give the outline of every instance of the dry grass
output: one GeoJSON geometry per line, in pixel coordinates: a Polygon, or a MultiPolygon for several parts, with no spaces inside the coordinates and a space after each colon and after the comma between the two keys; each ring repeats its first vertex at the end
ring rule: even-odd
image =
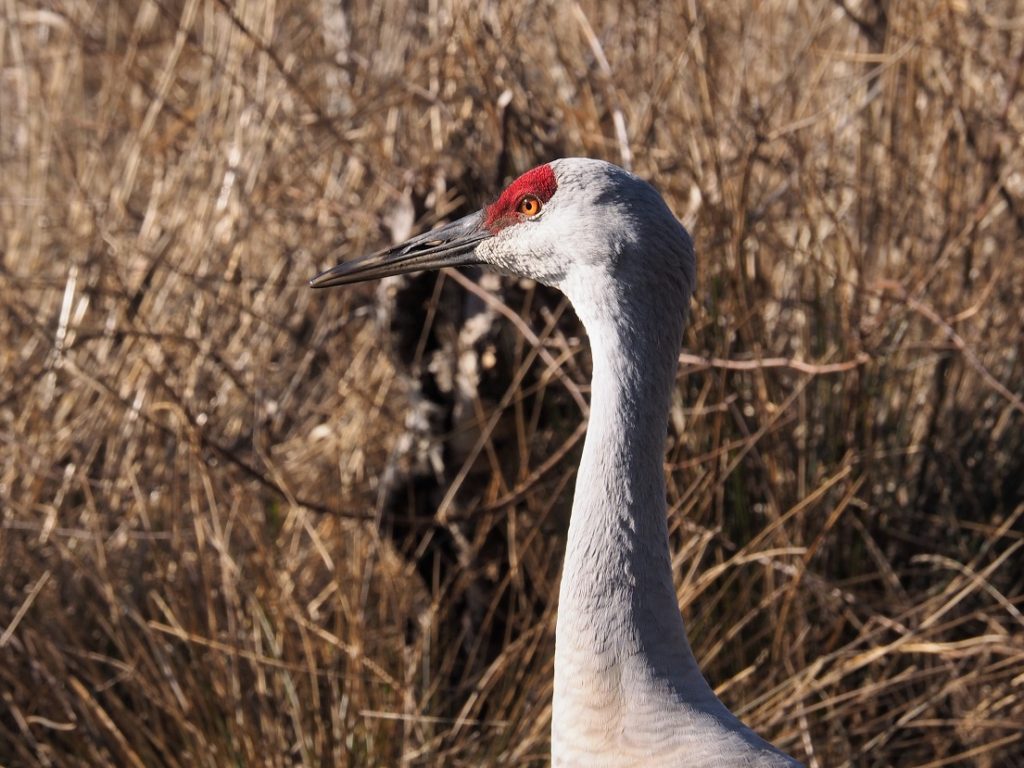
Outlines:
{"type": "MultiPolygon", "coordinates": [[[[304,283],[318,269],[381,244],[411,211],[419,228],[479,205],[516,173],[553,156],[583,154],[624,162],[655,183],[696,235],[701,272],[666,459],[679,590],[697,654],[722,697],[756,728],[813,766],[1024,766],[1024,262],[1024,23],[1019,4],[864,0],[639,4],[403,2],[303,3],[292,0],[8,0],[0,5],[0,458],[0,763],[7,765],[539,765],[547,753],[555,595],[589,365],[574,318],[549,292],[505,282],[492,293],[516,322],[495,323],[495,371],[443,446],[428,446],[443,488],[462,483],[436,518],[437,494],[384,503],[381,472],[412,462],[405,417],[416,390],[376,323],[372,288],[313,294],[304,283]]],[[[407,321],[442,336],[473,281],[429,277],[428,301],[401,307],[407,321]]]]}

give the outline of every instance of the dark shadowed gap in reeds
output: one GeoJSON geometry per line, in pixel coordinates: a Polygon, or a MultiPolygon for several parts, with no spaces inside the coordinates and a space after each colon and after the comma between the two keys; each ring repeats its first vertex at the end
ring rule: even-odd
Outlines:
{"type": "MultiPolygon", "coordinates": [[[[503,281],[494,350],[502,376],[446,440],[483,445],[445,516],[406,516],[380,501],[383,468],[400,461],[411,395],[378,322],[374,287],[312,293],[304,281],[318,270],[387,243],[396,215],[414,210],[418,229],[487,201],[514,174],[559,155],[589,155],[625,163],[653,182],[696,236],[700,271],[665,455],[676,575],[695,650],[721,697],[755,728],[811,766],[1024,766],[1024,144],[1024,25],[1020,4],[865,0],[697,3],[257,2],[250,0],[7,1],[0,12],[0,760],[5,766],[544,765],[548,748],[555,600],[590,360],[578,323],[548,292],[503,281]],[[457,569],[421,558],[440,534],[463,537],[457,569]]],[[[431,299],[400,309],[425,328],[436,313],[431,299]]],[[[450,274],[439,279],[467,296],[475,284],[450,274]]]]}

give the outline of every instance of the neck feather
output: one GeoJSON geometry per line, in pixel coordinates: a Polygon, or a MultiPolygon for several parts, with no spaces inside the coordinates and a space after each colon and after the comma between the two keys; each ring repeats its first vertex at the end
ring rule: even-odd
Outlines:
{"type": "Polygon", "coordinates": [[[668,541],[663,463],[668,410],[674,382],[692,276],[653,273],[634,252],[613,261],[611,268],[581,266],[571,271],[559,285],[572,301],[590,336],[593,360],[591,414],[576,487],[561,586],[557,621],[552,729],[552,766],[670,765],[709,766],[796,766],[739,722],[716,697],[701,674],[688,643],[674,588],[668,541]]]}
{"type": "Polygon", "coordinates": [[[677,606],[669,562],[663,465],[668,410],[682,330],[682,321],[653,329],[611,306],[601,305],[585,319],[592,346],[593,370],[590,420],[576,486],[566,559],[566,572],[583,578],[563,581],[563,596],[571,599],[561,610],[599,609],[611,594],[632,604],[642,591],[645,597],[668,590],[671,606],[677,606]]]}
{"type": "MultiPolygon", "coordinates": [[[[575,745],[591,747],[608,739],[636,737],[649,726],[662,728],[666,713],[693,705],[693,711],[722,708],[700,673],[688,644],[673,582],[668,541],[663,463],[669,403],[674,381],[686,310],[680,299],[656,312],[658,296],[646,307],[622,300],[613,287],[602,292],[600,282],[591,279],[582,298],[569,294],[591,338],[593,369],[590,421],[578,475],[561,584],[557,624],[553,713],[553,755],[568,754],[575,745]]],[[[688,718],[670,725],[678,729],[688,718]]]]}

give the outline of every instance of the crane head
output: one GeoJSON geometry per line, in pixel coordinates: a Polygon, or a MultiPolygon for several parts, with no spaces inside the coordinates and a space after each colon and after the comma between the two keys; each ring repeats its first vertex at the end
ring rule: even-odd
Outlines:
{"type": "Polygon", "coordinates": [[[309,283],[315,288],[331,287],[415,271],[467,265],[485,265],[509,274],[531,278],[563,290],[576,305],[585,285],[589,294],[595,285],[616,285],[620,291],[628,286],[658,294],[670,290],[686,303],[695,281],[695,265],[691,238],[651,185],[618,167],[600,160],[569,157],[538,166],[513,181],[492,204],[475,213],[358,260],[343,263],[314,277],[309,283]]]}

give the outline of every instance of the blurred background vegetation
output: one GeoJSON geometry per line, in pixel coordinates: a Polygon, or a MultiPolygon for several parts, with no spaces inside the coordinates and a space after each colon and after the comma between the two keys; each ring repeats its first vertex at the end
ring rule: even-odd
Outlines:
{"type": "Polygon", "coordinates": [[[586,411],[589,355],[579,322],[558,295],[531,284],[467,271],[314,294],[305,281],[319,270],[481,206],[524,169],[562,155],[590,155],[623,164],[654,183],[696,238],[700,271],[665,455],[677,584],[696,653],[719,695],[752,726],[811,766],[1024,766],[1024,260],[1024,10],[1017,1],[815,0],[638,3],[339,0],[5,0],[0,9],[0,764],[25,765],[545,765],[547,758],[556,595],[569,503],[586,411]]]}

